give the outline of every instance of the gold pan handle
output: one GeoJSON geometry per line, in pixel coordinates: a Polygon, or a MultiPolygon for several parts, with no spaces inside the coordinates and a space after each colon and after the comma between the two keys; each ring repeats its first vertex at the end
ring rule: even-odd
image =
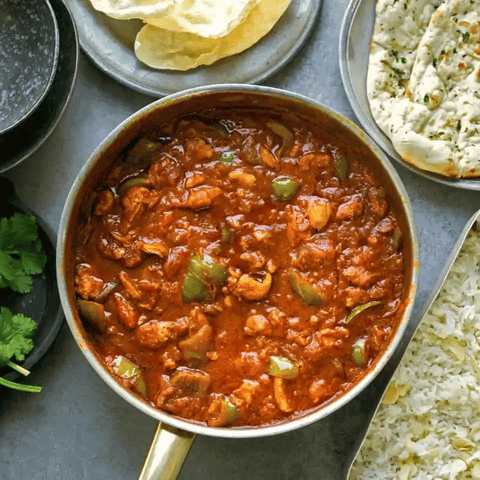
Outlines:
{"type": "Polygon", "coordinates": [[[195,438],[195,434],[181,430],[166,424],[159,422],[151,445],[138,479],[139,480],[176,480],[187,455],[195,438]]]}

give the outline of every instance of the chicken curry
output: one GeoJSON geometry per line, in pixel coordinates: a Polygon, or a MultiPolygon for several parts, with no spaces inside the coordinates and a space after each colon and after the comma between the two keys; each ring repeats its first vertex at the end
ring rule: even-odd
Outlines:
{"type": "Polygon", "coordinates": [[[357,383],[388,344],[404,311],[404,259],[402,233],[388,196],[369,167],[370,150],[346,142],[291,112],[276,116],[265,109],[209,110],[158,126],[133,142],[112,166],[93,195],[76,240],[75,281],[78,308],[96,353],[119,382],[156,408],[188,420],[215,427],[261,426],[279,423],[327,404],[357,383]]]}

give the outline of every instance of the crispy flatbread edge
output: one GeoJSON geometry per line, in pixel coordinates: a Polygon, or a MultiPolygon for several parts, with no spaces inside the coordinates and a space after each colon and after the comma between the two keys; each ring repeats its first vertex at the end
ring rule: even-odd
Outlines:
{"type": "Polygon", "coordinates": [[[451,156],[451,150],[441,141],[430,140],[419,134],[413,131],[409,131],[394,135],[391,139],[393,146],[403,160],[415,168],[453,178],[459,178],[465,175],[458,169],[451,156]]]}

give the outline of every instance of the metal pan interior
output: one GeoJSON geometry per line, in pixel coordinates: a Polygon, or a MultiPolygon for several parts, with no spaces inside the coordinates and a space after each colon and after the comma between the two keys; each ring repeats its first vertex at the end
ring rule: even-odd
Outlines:
{"type": "Polygon", "coordinates": [[[407,326],[415,297],[418,279],[418,239],[410,201],[401,181],[392,165],[383,153],[358,127],[339,114],[303,96],[267,87],[236,85],[219,85],[208,88],[198,88],[174,95],[153,103],[136,113],[116,128],[93,153],[80,172],[70,192],[61,219],[57,247],[57,273],[62,302],[68,323],[77,343],[91,365],[109,386],[127,401],[147,414],[180,429],[196,433],[231,438],[257,437],[283,433],[312,423],[328,415],[347,403],[358,394],[373,380],[388,361],[399,344],[407,326]],[[75,303],[72,254],[77,222],[81,215],[96,181],[132,140],[151,126],[188,113],[197,112],[206,106],[218,108],[239,107],[267,106],[271,111],[286,110],[320,122],[327,128],[333,128],[369,147],[376,155],[378,163],[370,166],[387,190],[399,216],[405,237],[406,266],[405,309],[394,336],[386,351],[378,358],[360,381],[330,404],[287,422],[264,427],[228,428],[214,428],[196,424],[173,416],[154,408],[123,388],[109,373],[89,346],[88,338],[80,320],[75,303]]]}

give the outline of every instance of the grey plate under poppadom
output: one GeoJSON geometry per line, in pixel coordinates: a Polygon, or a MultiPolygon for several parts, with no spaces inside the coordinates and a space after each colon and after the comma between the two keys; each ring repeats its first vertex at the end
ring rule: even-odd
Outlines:
{"type": "Polygon", "coordinates": [[[47,0],[1,0],[0,5],[0,134],[15,126],[29,115],[41,102],[46,95],[53,82],[57,65],[59,53],[59,30],[54,12],[47,0]]]}
{"type": "Polygon", "coordinates": [[[270,32],[252,47],[238,54],[221,60],[211,65],[183,72],[153,69],[143,64],[136,58],[133,47],[136,34],[144,24],[139,20],[117,20],[95,10],[89,0],[65,0],[71,9],[78,27],[81,47],[85,54],[103,71],[121,83],[139,92],[158,97],[178,92],[190,88],[207,85],[230,83],[245,83],[256,84],[273,74],[290,61],[302,46],[316,23],[322,0],[294,0],[280,19],[270,32]]]}
{"type": "Polygon", "coordinates": [[[422,170],[404,161],[396,151],[388,138],[379,127],[375,121],[370,110],[366,88],[366,82],[371,38],[375,20],[375,10],[376,0],[351,0],[346,10],[344,17],[340,34],[339,55],[340,71],[345,90],[353,110],[356,116],[364,129],[375,142],[393,159],[412,171],[424,177],[439,183],[459,188],[480,191],[480,178],[455,179],[422,170]]]}

